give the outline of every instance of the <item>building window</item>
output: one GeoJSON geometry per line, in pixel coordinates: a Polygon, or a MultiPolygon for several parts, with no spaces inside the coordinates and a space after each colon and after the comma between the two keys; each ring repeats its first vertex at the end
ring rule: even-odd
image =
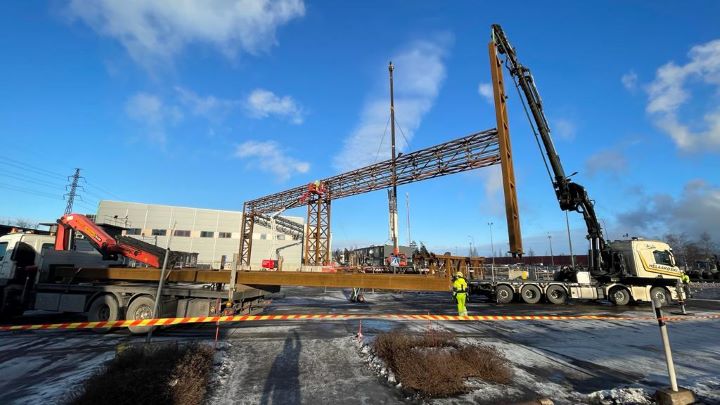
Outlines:
{"type": "Polygon", "coordinates": [[[175,230],[174,232],[174,236],[181,237],[190,237],[191,232],[188,230],[175,230]]]}
{"type": "Polygon", "coordinates": [[[167,234],[167,230],[165,229],[152,229],[152,236],[164,236],[167,234]]]}
{"type": "Polygon", "coordinates": [[[266,240],[268,239],[268,235],[263,233],[260,234],[260,239],[262,240],[266,240]]]}
{"type": "Polygon", "coordinates": [[[213,238],[214,236],[214,232],[210,231],[201,231],[200,236],[202,238],[213,238]]]}
{"type": "Polygon", "coordinates": [[[231,238],[231,233],[229,232],[219,232],[219,238],[231,238]]]}
{"type": "Polygon", "coordinates": [[[126,230],[126,235],[141,235],[141,228],[129,228],[127,229],[126,230]]]}
{"type": "Polygon", "coordinates": [[[286,239],[286,235],[282,234],[278,234],[276,238],[278,239],[276,240],[284,240],[286,239]]]}

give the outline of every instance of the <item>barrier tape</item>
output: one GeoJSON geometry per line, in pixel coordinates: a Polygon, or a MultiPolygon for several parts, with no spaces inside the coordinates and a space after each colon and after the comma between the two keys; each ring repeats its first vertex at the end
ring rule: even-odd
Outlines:
{"type": "MultiPolygon", "coordinates": [[[[633,317],[590,315],[532,315],[524,316],[502,315],[479,315],[459,316],[455,315],[369,314],[292,314],[278,315],[252,315],[218,316],[132,320],[39,324],[17,325],[0,325],[0,331],[47,330],[118,328],[136,326],[165,326],[183,324],[230,322],[296,320],[339,320],[370,319],[404,321],[518,321],[522,320],[531,321],[562,321],[585,320],[622,321],[656,321],[656,317],[633,317]]],[[[701,316],[686,316],[664,317],[665,321],[682,321],[704,319],[720,319],[720,315],[705,315],[701,316]]]]}

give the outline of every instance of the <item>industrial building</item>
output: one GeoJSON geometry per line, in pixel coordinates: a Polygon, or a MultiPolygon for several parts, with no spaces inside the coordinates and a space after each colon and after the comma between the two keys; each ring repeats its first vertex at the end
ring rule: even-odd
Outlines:
{"type": "MultiPolygon", "coordinates": [[[[173,227],[170,250],[193,252],[198,252],[198,264],[216,269],[227,268],[236,260],[239,249],[243,214],[239,211],[218,210],[116,201],[101,200],[95,218],[96,223],[125,227],[124,234],[164,248],[167,244],[173,227]]],[[[300,268],[302,253],[302,242],[280,232],[273,233],[269,227],[256,223],[253,232],[253,249],[250,266],[259,267],[263,259],[275,259],[277,250],[283,261],[283,270],[294,270],[300,268]]],[[[283,217],[301,224],[305,223],[302,217],[283,217]]]]}

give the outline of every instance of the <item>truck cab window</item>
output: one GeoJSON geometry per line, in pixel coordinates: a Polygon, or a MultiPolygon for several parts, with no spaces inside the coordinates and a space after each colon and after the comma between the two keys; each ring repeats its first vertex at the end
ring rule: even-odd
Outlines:
{"type": "Polygon", "coordinates": [[[657,264],[668,266],[673,266],[672,260],[671,259],[671,255],[669,251],[659,251],[657,250],[652,252],[656,263],[657,264]]]}
{"type": "Polygon", "coordinates": [[[3,242],[1,243],[0,244],[0,261],[2,261],[3,260],[7,250],[8,242],[3,242]]]}

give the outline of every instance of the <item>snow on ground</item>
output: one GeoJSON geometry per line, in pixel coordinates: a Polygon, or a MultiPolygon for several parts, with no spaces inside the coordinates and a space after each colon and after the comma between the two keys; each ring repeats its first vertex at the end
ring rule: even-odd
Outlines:
{"type": "Polygon", "coordinates": [[[0,361],[2,368],[0,375],[0,403],[28,404],[47,403],[57,403],[75,386],[80,384],[93,373],[106,361],[114,357],[114,344],[88,345],[87,337],[65,336],[55,334],[51,336],[30,336],[26,333],[9,335],[3,335],[0,339],[0,361]],[[24,352],[24,355],[18,356],[18,352],[24,352]]]}
{"type": "MultiPolygon", "coordinates": [[[[658,387],[669,385],[657,324],[651,321],[589,321],[417,322],[378,320],[362,320],[362,329],[367,341],[381,332],[401,328],[417,334],[431,327],[453,331],[465,342],[492,346],[503,352],[515,371],[515,382],[509,386],[473,383],[473,391],[461,397],[428,401],[437,404],[474,403],[487,404],[550,397],[556,404],[595,403],[608,404],[635,401],[644,392],[650,396],[658,387]]],[[[235,404],[266,403],[385,403],[411,402],[400,389],[377,374],[366,362],[366,355],[353,337],[359,329],[359,321],[317,321],[276,322],[263,321],[221,326],[221,336],[226,343],[220,345],[207,403],[235,404]]],[[[101,335],[85,331],[63,332],[0,333],[0,403],[55,403],[114,355],[117,343],[142,341],[123,332],[101,335]]],[[[363,304],[348,303],[345,291],[292,288],[276,296],[266,313],[413,313],[452,314],[454,310],[446,293],[367,293],[368,302],[363,304]]],[[[669,333],[680,385],[692,389],[704,403],[720,405],[720,320],[701,320],[670,322],[669,333]]],[[[573,303],[565,306],[512,304],[504,306],[474,300],[468,307],[471,314],[599,314],[647,317],[651,310],[646,306],[618,308],[607,305],[573,303]]],[[[172,328],[156,333],[156,340],[206,340],[214,335],[214,326],[172,328]]],[[[720,302],[711,297],[715,290],[707,288],[702,292],[708,296],[688,306],[688,312],[698,315],[720,313],[720,302]]]]}

